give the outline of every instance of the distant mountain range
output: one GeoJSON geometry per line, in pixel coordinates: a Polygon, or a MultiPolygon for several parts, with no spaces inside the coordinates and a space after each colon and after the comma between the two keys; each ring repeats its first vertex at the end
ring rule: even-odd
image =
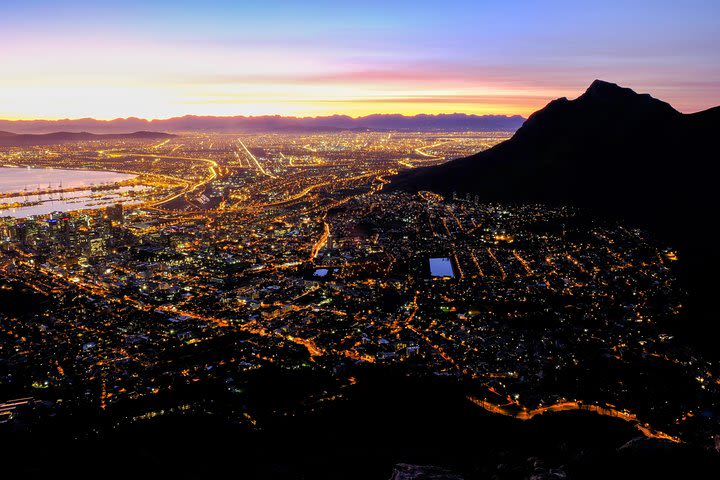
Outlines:
{"type": "Polygon", "coordinates": [[[74,132],[117,133],[141,130],[176,132],[198,131],[235,133],[248,132],[305,131],[370,130],[454,131],[516,131],[525,120],[522,116],[486,115],[471,115],[455,113],[449,114],[407,116],[396,114],[380,114],[354,118],[342,115],[311,117],[255,116],[216,117],[212,116],[186,116],[160,120],[147,120],[133,117],[105,121],[90,118],[69,120],[0,120],[0,130],[6,130],[18,133],[46,133],[60,131],[74,132]]]}
{"type": "Polygon", "coordinates": [[[175,137],[175,135],[160,132],[140,131],[132,133],[102,134],[96,134],[85,132],[58,132],[43,134],[19,134],[2,131],[0,131],[0,146],[32,146],[56,144],[77,141],[102,140],[115,139],[162,139],[175,137]]]}
{"type": "MultiPolygon", "coordinates": [[[[575,101],[560,97],[530,116],[512,138],[486,151],[437,166],[408,171],[396,177],[391,187],[415,191],[428,190],[447,194],[452,192],[477,194],[482,201],[520,202],[539,202],[580,206],[651,229],[659,237],[678,249],[697,296],[714,301],[720,263],[718,240],[713,233],[719,213],[720,197],[717,192],[719,173],[717,134],[720,130],[720,106],[695,114],[682,114],[665,102],[604,81],[597,80],[575,101]]],[[[700,313],[707,316],[715,309],[704,303],[700,313]]]]}

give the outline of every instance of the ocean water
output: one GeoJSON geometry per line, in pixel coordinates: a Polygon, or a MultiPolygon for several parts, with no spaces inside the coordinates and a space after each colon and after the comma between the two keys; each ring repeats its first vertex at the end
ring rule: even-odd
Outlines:
{"type": "Polygon", "coordinates": [[[7,216],[21,218],[36,215],[44,215],[57,211],[67,212],[77,210],[102,208],[117,203],[138,203],[127,193],[144,191],[147,187],[141,186],[125,186],[107,190],[93,191],[92,187],[114,184],[132,178],[136,175],[102,171],[25,168],[15,167],[0,167],[0,194],[16,193],[17,195],[0,197],[0,217],[7,216]],[[62,193],[49,193],[50,190],[57,190],[61,187],[65,189],[81,189],[62,193]],[[16,203],[27,204],[20,207],[2,207],[16,203]]]}

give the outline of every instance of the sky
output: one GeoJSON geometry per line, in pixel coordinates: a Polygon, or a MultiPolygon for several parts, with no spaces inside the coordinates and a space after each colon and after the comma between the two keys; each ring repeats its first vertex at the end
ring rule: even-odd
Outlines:
{"type": "Polygon", "coordinates": [[[102,1],[0,0],[0,119],[116,118],[120,117],[165,118],[184,115],[284,115],[307,116],[338,114],[358,116],[374,113],[461,113],[529,115],[555,97],[577,97],[597,77],[664,99],[683,112],[697,111],[720,104],[720,0],[610,0],[589,2],[564,0],[382,1],[216,1],[102,1]]]}

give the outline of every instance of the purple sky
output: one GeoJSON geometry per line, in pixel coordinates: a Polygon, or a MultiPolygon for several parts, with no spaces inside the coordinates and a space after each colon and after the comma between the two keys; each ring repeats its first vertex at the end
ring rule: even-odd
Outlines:
{"type": "Polygon", "coordinates": [[[696,111],[720,104],[720,4],[717,0],[580,2],[574,1],[367,1],[353,3],[332,1],[274,2],[187,1],[119,2],[3,0],[0,9],[0,118],[125,117],[163,118],[185,114],[244,115],[272,114],[293,115],[446,112],[528,114],[558,96],[576,97],[597,77],[663,98],[682,111],[696,111]]]}

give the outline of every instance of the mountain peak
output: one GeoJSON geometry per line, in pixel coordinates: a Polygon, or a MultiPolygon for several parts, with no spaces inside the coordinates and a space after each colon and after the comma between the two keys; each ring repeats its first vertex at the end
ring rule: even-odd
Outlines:
{"type": "Polygon", "coordinates": [[[596,78],[591,84],[586,91],[580,98],[590,98],[594,99],[613,98],[638,96],[638,94],[629,88],[622,87],[617,84],[597,79],[596,78]]]}
{"type": "MultiPolygon", "coordinates": [[[[414,170],[396,181],[399,187],[444,192],[451,191],[484,192],[489,201],[524,199],[551,203],[564,202],[595,206],[614,188],[626,188],[626,198],[639,203],[657,197],[650,187],[645,190],[646,196],[639,195],[639,184],[649,183],[650,173],[665,170],[679,170],[675,160],[687,158],[690,151],[702,158],[700,145],[707,147],[700,137],[710,136],[720,118],[720,111],[685,116],[665,102],[606,81],[594,80],[585,93],[573,100],[562,98],[554,100],[530,116],[512,138],[489,150],[468,158],[455,160],[440,166],[414,170]]],[[[667,182],[666,177],[652,177],[655,183],[667,182]]]]}
{"type": "Polygon", "coordinates": [[[576,99],[582,103],[613,103],[625,105],[627,107],[632,104],[646,107],[651,105],[664,110],[679,113],[675,110],[667,103],[657,99],[646,93],[638,93],[629,88],[623,87],[617,84],[601,80],[594,80],[582,96],[576,99]]]}
{"type": "Polygon", "coordinates": [[[629,114],[633,110],[637,113],[643,112],[652,116],[676,115],[680,115],[680,113],[667,103],[657,99],[646,93],[640,94],[629,88],[623,87],[617,84],[597,79],[588,88],[577,100],[580,104],[591,105],[611,105],[624,110],[629,114]]]}

